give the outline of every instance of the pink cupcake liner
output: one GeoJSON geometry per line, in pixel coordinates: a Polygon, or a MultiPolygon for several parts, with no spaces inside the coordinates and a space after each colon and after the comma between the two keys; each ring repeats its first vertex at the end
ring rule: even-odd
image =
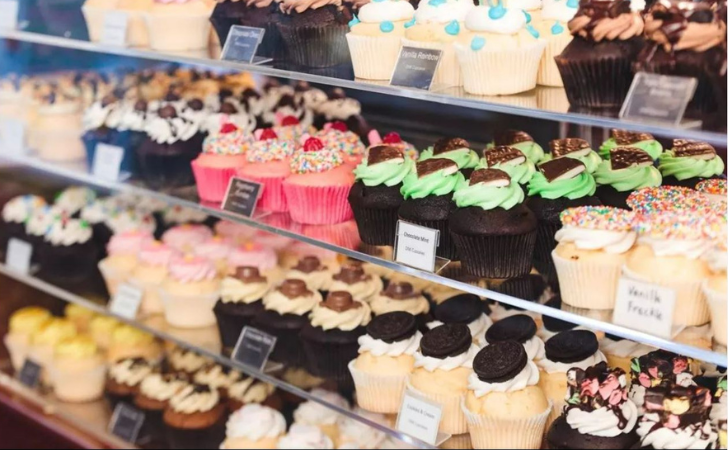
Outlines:
{"type": "Polygon", "coordinates": [[[220,168],[206,167],[197,163],[195,160],[191,163],[197,187],[198,195],[202,200],[212,202],[223,202],[231,179],[237,175],[237,168],[220,168]]]}
{"type": "Polygon", "coordinates": [[[284,176],[255,176],[248,173],[242,173],[238,172],[238,176],[247,180],[263,184],[263,190],[257,204],[257,208],[267,211],[276,212],[284,212],[288,211],[288,205],[283,188],[283,183],[286,177],[284,176]]]}
{"type": "Polygon", "coordinates": [[[342,223],[353,218],[353,213],[347,199],[352,185],[340,186],[313,186],[299,185],[284,181],[283,186],[287,200],[291,217],[295,222],[313,225],[342,223]]]}

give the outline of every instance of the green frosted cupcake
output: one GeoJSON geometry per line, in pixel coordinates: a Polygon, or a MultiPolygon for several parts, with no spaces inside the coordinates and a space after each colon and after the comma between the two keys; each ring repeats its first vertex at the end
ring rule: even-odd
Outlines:
{"type": "Polygon", "coordinates": [[[661,156],[658,167],[663,177],[663,185],[670,186],[680,186],[694,189],[698,183],[706,179],[717,178],[724,172],[725,165],[712,146],[704,142],[680,139],[674,139],[673,147],[661,156]]]}
{"type": "Polygon", "coordinates": [[[499,169],[507,173],[513,182],[520,184],[527,184],[536,172],[535,163],[527,158],[524,153],[514,147],[506,146],[491,147],[485,150],[484,155],[476,169],[486,168],[499,169]]]}
{"type": "Polygon", "coordinates": [[[604,205],[629,209],[626,200],[632,191],[643,188],[660,186],[662,182],[662,177],[659,171],[654,165],[652,158],[647,152],[635,147],[616,147],[610,150],[610,159],[602,162],[594,174],[595,180],[598,186],[596,195],[604,205]]]}
{"type": "Polygon", "coordinates": [[[549,145],[551,152],[545,155],[541,162],[544,162],[564,157],[575,159],[581,161],[585,166],[588,173],[593,174],[601,163],[602,161],[601,157],[594,151],[586,140],[578,138],[566,138],[549,141],[549,145]]]}
{"type": "Polygon", "coordinates": [[[609,159],[611,150],[617,147],[631,147],[640,149],[648,153],[652,160],[657,160],[663,154],[663,147],[651,134],[632,132],[624,130],[612,129],[610,138],[603,142],[599,149],[599,155],[604,159],[609,159]]]}
{"type": "Polygon", "coordinates": [[[479,159],[477,153],[470,148],[469,142],[461,138],[444,138],[439,140],[432,146],[423,151],[420,156],[420,162],[432,158],[446,158],[455,162],[460,170],[464,170],[470,172],[477,166],[479,159]]]}
{"type": "Polygon", "coordinates": [[[540,162],[544,157],[544,149],[528,134],[519,130],[505,130],[501,131],[495,132],[493,141],[487,147],[487,149],[499,146],[509,146],[521,151],[530,161],[536,164],[540,162]]]}

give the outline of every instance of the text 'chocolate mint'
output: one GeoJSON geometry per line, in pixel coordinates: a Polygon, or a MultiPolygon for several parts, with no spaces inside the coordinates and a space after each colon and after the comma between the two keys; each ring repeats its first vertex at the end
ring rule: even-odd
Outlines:
{"type": "Polygon", "coordinates": [[[617,147],[610,150],[610,156],[611,166],[613,170],[619,170],[629,168],[633,166],[648,166],[653,164],[652,158],[650,157],[648,153],[640,149],[632,147],[617,147]]]}
{"type": "Polygon", "coordinates": [[[384,145],[378,145],[369,149],[367,160],[369,166],[388,161],[396,159],[404,159],[405,157],[403,150],[394,146],[384,145]]]}
{"type": "Polygon", "coordinates": [[[501,164],[508,163],[512,161],[516,164],[522,164],[526,159],[525,155],[519,150],[513,147],[504,145],[500,145],[486,150],[484,155],[489,168],[497,164],[501,164]]]}

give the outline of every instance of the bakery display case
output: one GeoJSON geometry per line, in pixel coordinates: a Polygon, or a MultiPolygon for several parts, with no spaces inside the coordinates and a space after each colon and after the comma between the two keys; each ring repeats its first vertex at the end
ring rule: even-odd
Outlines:
{"type": "Polygon", "coordinates": [[[0,307],[0,404],[79,447],[206,448],[725,448],[726,286],[728,215],[726,192],[726,26],[724,1],[496,0],[476,4],[468,0],[275,1],[193,0],[4,0],[0,2],[0,282],[7,297],[0,307]],[[390,84],[408,52],[438,61],[406,70],[430,72],[429,90],[390,84]],[[242,33],[252,31],[257,37],[248,63],[232,59],[251,44],[242,33]]]}

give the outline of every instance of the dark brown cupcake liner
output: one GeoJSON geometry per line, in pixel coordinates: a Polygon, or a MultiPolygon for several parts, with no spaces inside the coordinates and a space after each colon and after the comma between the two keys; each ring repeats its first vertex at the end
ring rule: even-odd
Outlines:
{"type": "Polygon", "coordinates": [[[529,233],[517,235],[509,235],[491,236],[487,235],[469,236],[451,233],[464,269],[470,275],[489,278],[508,278],[521,276],[529,273],[532,266],[532,261],[536,239],[536,230],[529,233]]]}
{"type": "Polygon", "coordinates": [[[627,199],[632,192],[631,190],[622,192],[618,191],[613,187],[608,185],[604,185],[602,186],[598,186],[595,195],[605,206],[615,207],[625,209],[630,209],[626,202],[627,199]]]}
{"type": "Polygon", "coordinates": [[[172,427],[167,424],[166,431],[167,442],[170,449],[211,449],[209,450],[219,449],[221,444],[225,438],[225,427],[227,419],[224,414],[223,417],[210,427],[202,429],[185,429],[172,427]]]}
{"type": "Polygon", "coordinates": [[[556,232],[561,228],[561,222],[555,223],[539,220],[537,228],[537,235],[534,256],[534,264],[539,272],[551,281],[555,280],[555,266],[551,254],[557,244],[555,237],[556,232]]]}
{"type": "Polygon", "coordinates": [[[305,367],[312,375],[336,382],[341,387],[353,387],[353,379],[348,368],[349,362],[357,358],[359,346],[356,338],[350,343],[324,343],[302,337],[303,347],[306,357],[305,367]]]}
{"type": "Polygon", "coordinates": [[[620,108],[630,88],[634,75],[632,68],[632,62],[629,58],[601,57],[595,54],[595,59],[591,60],[582,59],[578,60],[564,58],[560,56],[555,58],[556,64],[560,71],[568,99],[572,107],[592,108],[596,109],[605,108],[620,108]]]}
{"type": "Polygon", "coordinates": [[[272,361],[278,362],[287,365],[298,366],[302,366],[305,361],[305,357],[300,337],[300,328],[288,328],[276,327],[275,324],[263,323],[257,318],[253,321],[252,326],[277,338],[276,343],[269,358],[272,361]]]}
{"type": "Polygon", "coordinates": [[[347,24],[326,24],[326,26],[292,26],[278,22],[277,26],[288,52],[288,57],[293,63],[311,67],[328,67],[346,64],[351,62],[348,46],[345,36],[349,29],[347,24]]]}
{"type": "Polygon", "coordinates": [[[398,214],[398,208],[386,209],[376,209],[352,204],[352,208],[355,220],[357,224],[361,241],[366,244],[378,246],[393,246],[395,239],[397,223],[399,219],[398,214]]]}
{"type": "Polygon", "coordinates": [[[224,353],[230,354],[236,345],[244,328],[251,325],[255,315],[264,309],[262,302],[260,301],[250,304],[228,304],[218,301],[213,310],[216,317],[224,353]]]}

